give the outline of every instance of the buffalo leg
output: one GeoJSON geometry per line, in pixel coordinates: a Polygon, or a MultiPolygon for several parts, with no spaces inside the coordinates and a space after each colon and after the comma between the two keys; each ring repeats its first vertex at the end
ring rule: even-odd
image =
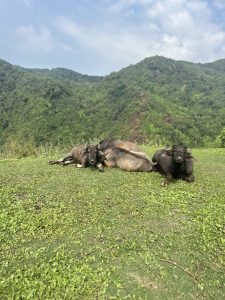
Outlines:
{"type": "Polygon", "coordinates": [[[50,161],[49,162],[50,165],[57,164],[64,164],[66,161],[71,160],[73,159],[71,155],[72,154],[67,154],[67,155],[62,158],[61,158],[58,160],[52,161],[54,160],[50,161]]]}
{"type": "Polygon", "coordinates": [[[98,163],[96,166],[98,170],[103,172],[104,171],[103,166],[103,164],[102,163],[98,163]]]}
{"type": "Polygon", "coordinates": [[[192,175],[194,174],[190,175],[184,178],[185,181],[190,182],[188,183],[194,182],[194,175],[192,175]]]}
{"type": "Polygon", "coordinates": [[[63,164],[63,158],[62,158],[58,160],[53,161],[55,160],[53,160],[49,161],[50,166],[51,165],[56,164],[63,164]]]}
{"type": "Polygon", "coordinates": [[[76,164],[77,168],[81,168],[86,167],[81,165],[83,164],[77,164],[77,166],[76,164]]]}
{"type": "Polygon", "coordinates": [[[63,166],[67,166],[66,165],[74,163],[73,159],[68,160],[70,159],[63,161],[62,164],[63,166]]]}
{"type": "Polygon", "coordinates": [[[169,184],[170,180],[171,182],[173,177],[172,174],[168,173],[170,174],[166,174],[166,176],[162,182],[161,185],[163,187],[165,187],[169,184]]]}

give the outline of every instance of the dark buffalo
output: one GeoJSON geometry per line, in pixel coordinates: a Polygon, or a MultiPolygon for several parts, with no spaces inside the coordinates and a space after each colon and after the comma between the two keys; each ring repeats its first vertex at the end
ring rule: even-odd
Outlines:
{"type": "Polygon", "coordinates": [[[173,178],[186,180],[188,182],[194,182],[193,167],[193,158],[188,150],[186,146],[180,145],[174,145],[171,150],[164,149],[156,151],[152,159],[152,161],[156,163],[155,169],[161,173],[165,174],[165,178],[161,185],[166,187],[173,178]]]}
{"type": "Polygon", "coordinates": [[[101,171],[103,171],[103,163],[105,159],[105,156],[103,152],[99,150],[99,146],[97,145],[79,145],[74,148],[66,155],[58,160],[53,161],[49,161],[50,166],[51,165],[56,164],[66,165],[71,164],[77,164],[77,167],[84,167],[82,168],[89,167],[96,167],[101,171]]]}
{"type": "Polygon", "coordinates": [[[122,148],[115,147],[105,154],[106,158],[104,162],[105,165],[109,167],[117,167],[121,169],[126,171],[145,172],[149,172],[153,170],[154,166],[154,165],[151,160],[145,153],[141,152],[130,151],[122,148]]]}

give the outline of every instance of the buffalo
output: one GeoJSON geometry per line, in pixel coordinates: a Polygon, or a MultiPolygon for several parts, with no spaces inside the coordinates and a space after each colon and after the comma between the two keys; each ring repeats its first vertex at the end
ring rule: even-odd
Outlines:
{"type": "Polygon", "coordinates": [[[172,149],[164,149],[156,151],[152,159],[153,162],[156,163],[155,170],[166,175],[161,185],[166,187],[173,178],[178,179],[182,179],[188,182],[194,182],[193,167],[193,158],[191,154],[188,150],[186,146],[182,145],[173,145],[172,149]]]}
{"type": "Polygon", "coordinates": [[[112,148],[116,147],[118,148],[134,151],[140,151],[139,147],[134,143],[129,141],[125,141],[117,140],[109,138],[107,138],[99,142],[99,149],[105,153],[108,152],[110,152],[112,148]]]}
{"type": "Polygon", "coordinates": [[[99,150],[99,146],[97,145],[91,145],[84,144],[77,146],[74,148],[67,154],[62,158],[58,159],[60,160],[49,161],[50,166],[51,165],[56,164],[60,164],[64,166],[70,164],[77,164],[77,167],[83,168],[88,167],[96,167],[99,171],[103,171],[103,163],[105,159],[105,156],[103,152],[99,150]]]}
{"type": "Polygon", "coordinates": [[[106,160],[104,161],[104,165],[108,167],[117,167],[123,170],[133,172],[131,171],[140,172],[149,172],[153,171],[154,165],[151,160],[146,154],[142,152],[130,151],[126,149],[115,147],[109,151],[105,154],[106,160]]]}
{"type": "Polygon", "coordinates": [[[144,172],[148,172],[153,171],[154,165],[149,157],[145,153],[141,152],[139,148],[135,143],[128,141],[124,141],[107,138],[99,142],[99,148],[104,154],[106,159],[103,164],[108,167],[117,167],[123,170],[128,171],[144,172]]]}

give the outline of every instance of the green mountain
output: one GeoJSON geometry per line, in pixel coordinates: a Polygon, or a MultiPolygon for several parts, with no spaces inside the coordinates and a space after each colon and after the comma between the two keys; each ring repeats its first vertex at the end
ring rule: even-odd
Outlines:
{"type": "Polygon", "coordinates": [[[0,145],[13,141],[24,144],[29,143],[36,146],[47,143],[59,144],[72,144],[106,137],[111,136],[135,140],[139,142],[165,143],[169,144],[182,142],[192,146],[201,146],[213,142],[225,125],[225,60],[220,60],[212,63],[198,64],[155,56],[156,57],[147,58],[135,65],[130,66],[119,71],[103,77],[83,75],[71,70],[60,68],[50,70],[44,69],[27,69],[12,65],[0,59],[0,145]]]}

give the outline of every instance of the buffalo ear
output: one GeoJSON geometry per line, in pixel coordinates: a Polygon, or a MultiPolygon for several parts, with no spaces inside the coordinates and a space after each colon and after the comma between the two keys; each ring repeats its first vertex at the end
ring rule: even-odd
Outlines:
{"type": "Polygon", "coordinates": [[[189,148],[187,148],[185,153],[185,157],[188,158],[193,158],[191,154],[191,149],[189,148]]]}
{"type": "Polygon", "coordinates": [[[187,148],[186,151],[188,154],[191,154],[191,149],[189,148],[187,148]]]}
{"type": "Polygon", "coordinates": [[[172,156],[172,150],[165,150],[165,151],[168,156],[172,156]]]}

